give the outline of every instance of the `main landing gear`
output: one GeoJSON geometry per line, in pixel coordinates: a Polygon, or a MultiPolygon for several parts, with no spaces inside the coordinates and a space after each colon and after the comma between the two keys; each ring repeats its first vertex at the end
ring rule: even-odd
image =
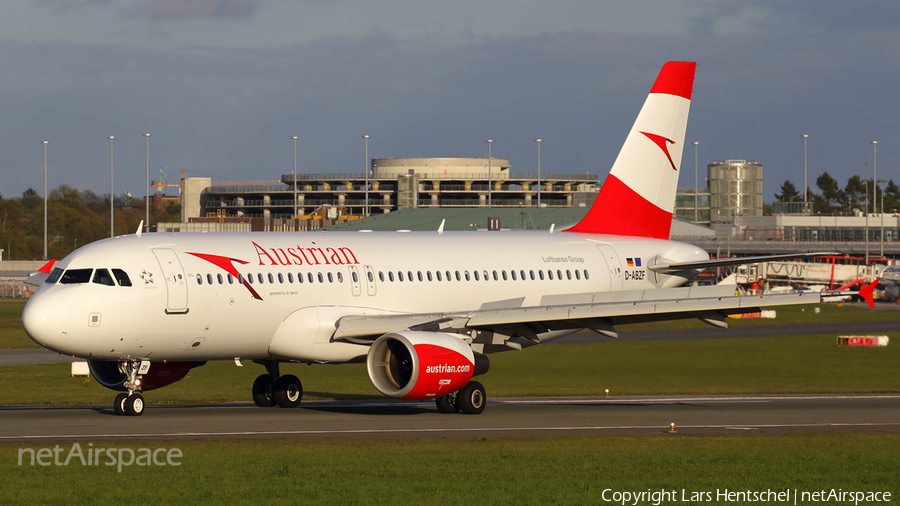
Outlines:
{"type": "Polygon", "coordinates": [[[300,404],[303,392],[301,381],[294,375],[279,376],[279,362],[258,362],[265,366],[268,372],[259,376],[254,382],[252,389],[252,397],[255,404],[260,407],[269,407],[278,406],[286,408],[295,408],[300,404]]]}
{"type": "Polygon", "coordinates": [[[120,415],[139,416],[143,414],[145,406],[144,399],[140,393],[141,388],[140,385],[141,381],[140,377],[142,361],[138,360],[123,360],[118,363],[119,371],[126,375],[126,379],[122,386],[127,389],[128,393],[121,393],[116,396],[113,407],[115,414],[120,415]]]}
{"type": "Polygon", "coordinates": [[[439,411],[443,413],[455,413],[461,411],[467,414],[479,414],[484,411],[486,404],[486,395],[484,387],[478,382],[472,381],[458,391],[452,392],[436,399],[436,404],[439,411]]]}

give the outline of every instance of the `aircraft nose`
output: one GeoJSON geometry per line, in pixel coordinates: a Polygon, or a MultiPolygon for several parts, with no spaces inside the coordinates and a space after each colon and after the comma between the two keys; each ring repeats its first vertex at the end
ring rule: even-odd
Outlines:
{"type": "Polygon", "coordinates": [[[29,337],[42,346],[60,353],[70,354],[66,346],[68,342],[67,335],[71,320],[71,307],[69,303],[57,294],[41,291],[32,296],[22,313],[22,320],[24,328],[29,337]]]}

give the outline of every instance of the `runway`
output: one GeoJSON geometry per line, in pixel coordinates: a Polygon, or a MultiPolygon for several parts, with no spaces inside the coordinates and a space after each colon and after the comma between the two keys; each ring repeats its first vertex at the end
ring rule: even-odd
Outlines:
{"type": "Polygon", "coordinates": [[[0,408],[0,444],[43,444],[80,441],[159,441],[245,439],[373,439],[377,440],[564,436],[569,435],[664,435],[668,437],[733,434],[862,433],[900,433],[900,394],[876,395],[718,396],[687,396],[607,398],[500,398],[491,400],[483,415],[440,414],[432,402],[364,401],[305,402],[297,409],[259,408],[246,402],[222,405],[148,406],[142,417],[114,416],[111,406],[0,408]]]}

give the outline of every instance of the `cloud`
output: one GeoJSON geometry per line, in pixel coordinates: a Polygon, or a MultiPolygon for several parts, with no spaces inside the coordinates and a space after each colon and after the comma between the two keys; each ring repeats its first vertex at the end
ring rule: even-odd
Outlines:
{"type": "MultiPolygon", "coordinates": [[[[262,0],[144,0],[137,5],[125,10],[124,14],[129,17],[147,18],[152,21],[167,21],[193,18],[237,20],[248,19],[255,13],[262,0]]],[[[83,1],[97,1],[95,0],[79,0],[83,1]]]]}

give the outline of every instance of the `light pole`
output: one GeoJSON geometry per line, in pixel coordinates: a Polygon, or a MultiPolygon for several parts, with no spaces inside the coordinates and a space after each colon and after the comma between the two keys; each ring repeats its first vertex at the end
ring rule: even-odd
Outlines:
{"type": "MultiPolygon", "coordinates": [[[[871,143],[873,146],[873,211],[875,210],[877,203],[877,147],[878,141],[872,141],[871,143]]],[[[883,235],[883,228],[882,233],[883,235]]],[[[883,257],[883,250],[882,255],[883,257]]],[[[883,223],[883,217],[882,220],[883,223]]]]}
{"type": "Polygon", "coordinates": [[[365,216],[368,217],[370,213],[369,204],[369,197],[368,193],[369,187],[368,176],[369,172],[368,147],[368,139],[371,137],[368,135],[363,135],[362,138],[364,139],[365,147],[364,172],[365,170],[365,216]]]}
{"type": "Polygon", "coordinates": [[[111,237],[114,237],[114,196],[113,173],[113,144],[114,136],[109,136],[108,138],[110,141],[110,177],[111,182],[110,203],[110,209],[111,213],[110,222],[110,231],[111,237]]]}
{"type": "Polygon", "coordinates": [[[694,223],[697,224],[698,222],[698,148],[699,142],[695,141],[692,144],[694,145],[695,157],[695,175],[694,198],[694,223]]]}
{"type": "Polygon", "coordinates": [[[539,209],[541,205],[541,167],[540,160],[541,162],[540,149],[542,139],[536,139],[535,141],[537,144],[537,172],[538,176],[537,185],[537,205],[539,209]]]}
{"type": "MultiPolygon", "coordinates": [[[[802,136],[804,143],[804,191],[803,198],[804,206],[805,208],[808,199],[807,180],[807,140],[809,136],[807,134],[803,134],[802,136]]],[[[804,208],[804,213],[806,210],[804,208]]]]}
{"type": "Polygon", "coordinates": [[[293,140],[294,150],[294,163],[292,175],[293,193],[293,207],[292,226],[292,230],[295,226],[295,220],[298,214],[297,203],[297,181],[296,177],[297,167],[297,144],[298,136],[292,136],[291,139],[293,140]]]}
{"type": "Polygon", "coordinates": [[[48,141],[44,140],[42,143],[44,147],[44,242],[43,259],[45,262],[48,258],[48,214],[47,191],[47,149],[48,141]]]}
{"type": "Polygon", "coordinates": [[[146,139],[146,198],[145,205],[146,209],[145,224],[145,232],[149,232],[149,196],[150,198],[149,191],[149,142],[151,135],[150,133],[143,134],[146,139]]]}
{"type": "Polygon", "coordinates": [[[488,207],[490,210],[492,203],[492,174],[491,159],[492,155],[491,154],[492,140],[488,139],[487,141],[489,149],[489,155],[488,160],[489,164],[488,179],[488,207]]]}

